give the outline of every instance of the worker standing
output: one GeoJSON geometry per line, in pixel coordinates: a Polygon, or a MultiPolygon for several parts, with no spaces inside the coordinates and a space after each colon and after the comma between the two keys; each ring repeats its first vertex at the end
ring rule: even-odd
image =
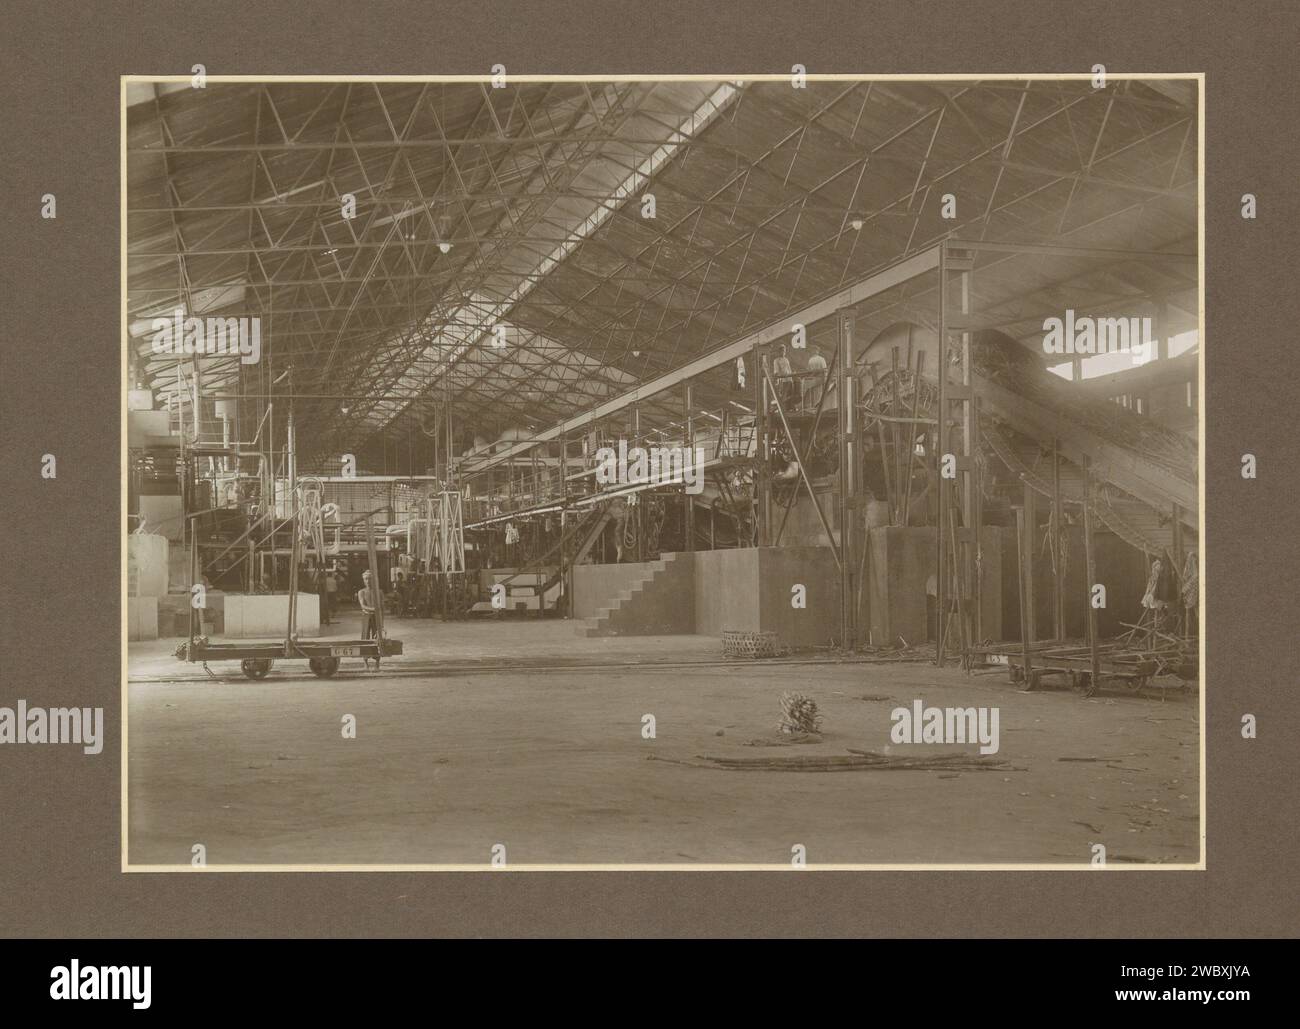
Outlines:
{"type": "MultiPolygon", "coordinates": [[[[361,608],[363,625],[362,639],[378,639],[378,614],[382,600],[382,595],[372,582],[371,572],[367,570],[363,572],[363,588],[357,592],[357,600],[361,608]]],[[[369,669],[370,657],[365,657],[366,668],[369,669]]],[[[379,659],[377,655],[375,659],[377,670],[379,666],[379,659]]]]}
{"type": "Polygon", "coordinates": [[[779,344],[777,354],[773,362],[772,369],[775,389],[782,402],[786,407],[790,406],[793,390],[797,388],[793,376],[793,370],[784,344],[779,344]]]}
{"type": "Polygon", "coordinates": [[[811,381],[807,384],[804,400],[805,407],[814,407],[820,402],[827,366],[826,360],[815,345],[811,350],[808,360],[807,369],[809,373],[817,373],[810,376],[811,381]]]}

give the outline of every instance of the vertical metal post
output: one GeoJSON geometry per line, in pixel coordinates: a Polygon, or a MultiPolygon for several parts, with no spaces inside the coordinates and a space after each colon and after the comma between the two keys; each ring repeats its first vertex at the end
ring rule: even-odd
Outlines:
{"type": "Polygon", "coordinates": [[[906,470],[904,492],[904,516],[901,524],[908,525],[910,521],[911,487],[913,472],[913,462],[916,446],[919,407],[926,356],[925,350],[918,350],[916,355],[914,396],[908,433],[908,452],[905,466],[906,470]]]}
{"type": "Polygon", "coordinates": [[[192,642],[198,634],[195,630],[198,613],[193,604],[193,587],[198,577],[197,540],[197,515],[191,515],[188,519],[190,526],[190,552],[189,569],[190,587],[187,598],[187,604],[189,616],[189,635],[192,642]]]}
{"type": "MultiPolygon", "coordinates": [[[[973,268],[973,254],[953,255],[944,243],[940,248],[939,273],[939,383],[938,418],[939,434],[938,457],[940,464],[938,486],[939,515],[937,529],[938,540],[936,597],[937,607],[937,665],[943,666],[947,634],[949,577],[947,562],[949,558],[945,535],[952,530],[947,512],[955,500],[962,515],[953,545],[954,573],[958,568],[967,584],[976,579],[972,566],[978,544],[978,526],[974,521],[974,414],[970,346],[970,275],[973,268]],[[956,460],[956,472],[961,478],[945,488],[942,472],[943,457],[951,452],[950,425],[952,417],[949,405],[954,402],[962,404],[959,422],[962,434],[962,454],[956,460]],[[949,382],[950,359],[948,334],[951,329],[960,332],[960,385],[949,382]],[[948,275],[952,272],[958,272],[960,290],[955,317],[950,308],[948,275]]],[[[969,639],[968,627],[963,622],[963,635],[969,639]]]]}
{"type": "Polygon", "coordinates": [[[290,565],[288,577],[289,586],[288,601],[288,611],[284,654],[287,659],[293,655],[293,641],[296,635],[296,628],[299,549],[298,514],[296,494],[290,491],[290,524],[291,541],[289,561],[290,565]]]}
{"type": "Polygon", "coordinates": [[[974,645],[983,644],[983,567],[982,534],[983,508],[982,473],[977,458],[980,452],[980,406],[978,397],[972,397],[971,432],[969,451],[972,456],[970,475],[972,490],[970,529],[972,536],[970,544],[972,568],[968,581],[971,585],[971,604],[973,627],[973,634],[970,639],[974,645]]]}
{"type": "Polygon", "coordinates": [[[368,567],[370,571],[373,592],[372,597],[375,609],[376,639],[380,641],[384,636],[384,622],[383,589],[379,577],[377,556],[373,530],[370,517],[368,514],[365,520],[365,529],[367,544],[367,553],[368,567]]]}
{"type": "Polygon", "coordinates": [[[1091,669],[1090,691],[1095,691],[1099,686],[1100,673],[1099,660],[1099,646],[1096,610],[1092,602],[1092,593],[1095,582],[1095,570],[1091,515],[1091,484],[1090,461],[1086,456],[1083,461],[1084,495],[1083,525],[1085,548],[1086,580],[1085,597],[1087,616],[1088,640],[1090,649],[1091,669]]]}
{"type": "MultiPolygon", "coordinates": [[[[961,358],[960,363],[962,390],[960,395],[962,436],[962,459],[959,463],[961,530],[957,537],[955,572],[965,584],[973,583],[979,527],[975,517],[975,426],[970,345],[971,335],[968,329],[970,309],[970,268],[974,265],[970,257],[961,260],[958,284],[961,322],[961,358]]],[[[969,640],[970,604],[961,610],[963,643],[969,640]]],[[[961,590],[959,586],[958,605],[962,603],[961,590]]],[[[972,598],[978,611],[978,596],[972,598]]],[[[950,261],[947,266],[951,269],[954,262],[950,261]]],[[[963,648],[963,661],[967,657],[963,648]]]]}
{"type": "Polygon", "coordinates": [[[1179,504],[1173,504],[1172,509],[1173,541],[1173,560],[1174,566],[1171,577],[1171,582],[1177,582],[1180,594],[1178,605],[1183,610],[1182,623],[1182,634],[1184,638],[1188,635],[1187,626],[1189,610],[1182,602],[1183,573],[1185,562],[1185,552],[1183,534],[1183,525],[1181,519],[1182,510],[1179,504]]]}
{"type": "MultiPolygon", "coordinates": [[[[634,521],[636,539],[635,560],[641,563],[644,559],[644,509],[647,498],[646,491],[634,497],[637,502],[635,507],[628,510],[628,517],[634,521]]],[[[636,404],[633,408],[633,424],[632,433],[635,446],[644,447],[641,429],[640,406],[636,404]]]]}
{"type": "Polygon", "coordinates": [[[945,661],[948,581],[946,528],[949,497],[942,471],[942,464],[949,449],[948,438],[948,372],[949,364],[947,330],[947,247],[941,245],[938,272],[938,366],[937,370],[938,392],[936,411],[937,428],[936,481],[937,514],[936,527],[937,544],[936,567],[936,665],[943,668],[945,661]]]}
{"type": "Polygon", "coordinates": [[[1019,604],[1019,619],[1022,650],[1022,665],[1026,689],[1033,689],[1032,665],[1032,653],[1029,642],[1029,632],[1027,618],[1026,580],[1024,564],[1025,542],[1025,513],[1023,508],[1016,508],[1017,538],[1016,536],[1019,604]]]}
{"type": "Polygon", "coordinates": [[[1059,440],[1053,439],[1053,511],[1052,515],[1054,528],[1051,544],[1054,549],[1054,586],[1053,593],[1054,615],[1054,639],[1060,643],[1065,640],[1064,601],[1063,546],[1064,540],[1063,506],[1060,481],[1060,467],[1059,440]]]}
{"type": "Polygon", "coordinates": [[[1037,493],[1029,483],[1025,482],[1023,488],[1024,519],[1025,527],[1024,538],[1021,544],[1024,548],[1023,564],[1025,580],[1024,594],[1026,607],[1026,612],[1024,621],[1028,636],[1028,642],[1033,644],[1037,639],[1034,560],[1037,520],[1037,493]]]}
{"type": "MultiPolygon", "coordinates": [[[[693,388],[688,382],[683,386],[684,418],[684,445],[697,477],[703,475],[702,461],[698,467],[695,462],[695,442],[692,417],[693,409],[693,388]]],[[[693,496],[684,489],[683,493],[685,505],[684,520],[685,548],[687,552],[693,552],[695,548],[695,516],[693,496]]]]}
{"type": "Polygon", "coordinates": [[[839,426],[840,503],[839,520],[841,565],[841,646],[847,650],[855,649],[857,640],[857,570],[856,547],[857,475],[857,429],[853,343],[854,311],[842,308],[837,314],[837,328],[839,340],[839,359],[837,363],[837,410],[839,426]]]}
{"type": "Polygon", "coordinates": [[[288,488],[292,494],[296,486],[296,433],[292,409],[288,417],[287,436],[287,464],[288,488]]]}
{"type": "Polygon", "coordinates": [[[444,481],[450,481],[452,476],[453,451],[452,428],[452,413],[450,399],[444,406],[445,414],[445,425],[444,429],[445,443],[444,477],[444,481]]]}
{"type": "Polygon", "coordinates": [[[890,524],[896,525],[900,524],[901,509],[903,505],[902,492],[902,472],[900,462],[900,424],[897,419],[902,415],[899,400],[900,381],[899,376],[899,347],[894,345],[891,349],[891,393],[888,413],[891,417],[889,436],[889,443],[891,447],[890,463],[885,466],[892,474],[892,478],[897,487],[892,490],[890,524]]]}
{"type": "Polygon", "coordinates": [[[757,504],[757,546],[769,546],[769,521],[770,475],[767,407],[768,409],[766,377],[764,373],[763,357],[760,343],[755,343],[751,353],[754,384],[755,424],[756,428],[755,455],[757,462],[756,498],[757,504]]]}

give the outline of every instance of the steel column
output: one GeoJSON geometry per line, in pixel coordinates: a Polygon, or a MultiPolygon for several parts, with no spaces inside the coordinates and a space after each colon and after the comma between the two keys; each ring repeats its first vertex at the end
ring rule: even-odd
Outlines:
{"type": "Polygon", "coordinates": [[[854,313],[852,309],[842,309],[837,313],[838,355],[836,384],[838,396],[840,490],[839,505],[841,607],[841,646],[847,650],[855,649],[857,641],[857,564],[856,557],[857,467],[856,384],[853,341],[854,313]]]}

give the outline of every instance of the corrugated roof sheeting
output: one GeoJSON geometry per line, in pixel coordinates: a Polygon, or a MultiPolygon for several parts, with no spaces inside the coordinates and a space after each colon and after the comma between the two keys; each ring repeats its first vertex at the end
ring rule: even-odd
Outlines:
{"type": "MultiPolygon", "coordinates": [[[[798,90],[786,82],[511,83],[501,91],[484,84],[412,83],[221,84],[144,94],[128,111],[128,314],[146,378],[159,390],[175,380],[174,361],[150,355],[143,329],[154,314],[174,307],[267,317],[264,345],[275,369],[294,364],[294,389],[321,397],[297,405],[301,440],[358,447],[379,430],[409,432],[427,413],[411,396],[451,401],[466,437],[532,421],[554,423],[599,391],[665,371],[944,237],[1151,250],[1195,247],[1195,91],[1117,80],[1097,91],[1087,82],[813,82],[798,90]],[[519,354],[495,355],[466,328],[485,308],[522,341],[519,354]],[[338,197],[356,194],[357,218],[343,219],[338,197]],[[957,218],[942,219],[940,197],[956,197],[957,218]],[[642,218],[641,197],[655,194],[655,218],[642,218]],[[459,354],[438,362],[449,339],[461,342],[459,354]],[[355,391],[359,402],[326,399],[355,391]]],[[[1156,263],[982,255],[972,282],[975,310],[1022,340],[1066,294],[1097,306],[1161,295],[1190,317],[1196,310],[1194,278],[1156,263]]],[[[933,287],[922,283],[866,307],[862,321],[933,317],[933,287]]]]}

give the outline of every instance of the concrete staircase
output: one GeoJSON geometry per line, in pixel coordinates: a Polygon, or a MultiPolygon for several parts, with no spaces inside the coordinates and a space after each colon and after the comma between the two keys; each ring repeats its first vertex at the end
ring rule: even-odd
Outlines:
{"type": "Polygon", "coordinates": [[[694,632],[694,572],[690,554],[667,554],[648,565],[647,570],[622,591],[608,605],[597,610],[595,616],[577,621],[576,635],[588,637],[635,635],[668,635],[694,632]]]}

